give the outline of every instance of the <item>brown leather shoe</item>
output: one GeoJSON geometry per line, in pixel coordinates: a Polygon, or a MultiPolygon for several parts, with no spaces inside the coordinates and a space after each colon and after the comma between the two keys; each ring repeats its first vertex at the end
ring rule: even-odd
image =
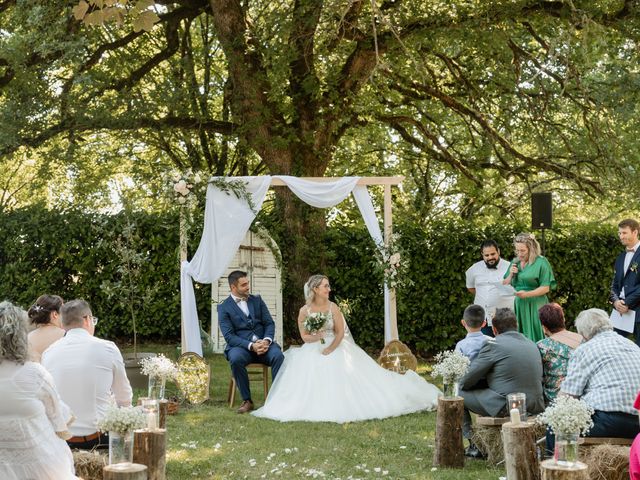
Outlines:
{"type": "Polygon", "coordinates": [[[240,414],[248,413],[254,409],[254,407],[253,403],[249,400],[245,400],[245,402],[244,400],[238,409],[237,408],[237,413],[240,414]]]}

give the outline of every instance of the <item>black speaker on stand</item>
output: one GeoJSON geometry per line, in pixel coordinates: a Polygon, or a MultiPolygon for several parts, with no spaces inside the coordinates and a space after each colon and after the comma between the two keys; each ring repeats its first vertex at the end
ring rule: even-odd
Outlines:
{"type": "Polygon", "coordinates": [[[541,238],[541,245],[542,253],[544,256],[545,248],[545,230],[552,228],[552,196],[550,192],[539,192],[531,194],[531,207],[532,229],[538,229],[542,231],[541,238]]]}

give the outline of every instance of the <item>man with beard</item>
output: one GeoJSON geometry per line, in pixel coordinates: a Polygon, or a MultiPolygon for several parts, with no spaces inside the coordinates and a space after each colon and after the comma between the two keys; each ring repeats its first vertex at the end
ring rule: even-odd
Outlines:
{"type": "Polygon", "coordinates": [[[492,318],[497,308],[506,308],[513,309],[514,301],[514,294],[505,293],[510,287],[502,285],[502,281],[510,263],[500,257],[500,251],[498,245],[494,240],[488,239],[481,244],[481,252],[483,260],[476,262],[466,272],[466,284],[468,291],[475,295],[474,304],[482,306],[485,312],[487,324],[481,330],[483,334],[493,336],[492,327],[492,318]]]}

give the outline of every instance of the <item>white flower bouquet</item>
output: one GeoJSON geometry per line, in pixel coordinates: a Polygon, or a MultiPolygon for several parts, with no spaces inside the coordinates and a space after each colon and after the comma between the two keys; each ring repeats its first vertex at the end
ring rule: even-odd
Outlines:
{"type": "Polygon", "coordinates": [[[200,174],[196,173],[194,174],[190,169],[184,173],[174,172],[167,175],[168,182],[178,204],[185,205],[192,200],[192,194],[194,190],[204,189],[206,184],[200,174]]]}
{"type": "Polygon", "coordinates": [[[403,254],[405,254],[399,244],[399,236],[393,233],[387,245],[382,245],[374,252],[375,258],[373,265],[376,270],[382,273],[385,282],[389,288],[397,288],[401,286],[409,286],[413,283],[410,276],[404,275],[409,265],[408,261],[403,254]]]}
{"type": "Polygon", "coordinates": [[[555,434],[569,435],[579,433],[586,434],[593,425],[592,417],[594,410],[582,400],[566,395],[559,395],[551,405],[546,408],[544,412],[537,417],[536,422],[548,425],[555,434]]]}
{"type": "MultiPolygon", "coordinates": [[[[318,312],[313,312],[308,315],[303,321],[303,325],[306,331],[312,334],[319,332],[326,322],[328,316],[324,313],[318,312]]],[[[324,338],[319,341],[323,344],[325,343],[324,338]]]]}
{"type": "Polygon", "coordinates": [[[438,353],[435,358],[436,363],[432,370],[432,377],[442,377],[444,385],[454,385],[466,373],[470,364],[469,358],[462,354],[453,350],[449,350],[438,353]]]}
{"type": "Polygon", "coordinates": [[[147,424],[145,415],[141,407],[123,407],[119,408],[113,404],[107,410],[104,416],[97,423],[98,429],[103,432],[116,432],[121,435],[125,435],[127,432],[146,427],[147,424]]]}
{"type": "Polygon", "coordinates": [[[173,380],[176,378],[178,371],[177,367],[174,362],[164,356],[163,354],[153,357],[145,357],[140,362],[142,373],[152,378],[164,380],[173,380]]]}

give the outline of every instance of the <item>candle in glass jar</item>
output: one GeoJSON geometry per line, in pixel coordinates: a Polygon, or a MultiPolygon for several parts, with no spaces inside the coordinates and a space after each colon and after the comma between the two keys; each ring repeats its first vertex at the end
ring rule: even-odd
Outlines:
{"type": "Polygon", "coordinates": [[[515,424],[519,424],[520,422],[520,412],[518,408],[514,408],[510,410],[510,417],[511,423],[515,424]]]}

